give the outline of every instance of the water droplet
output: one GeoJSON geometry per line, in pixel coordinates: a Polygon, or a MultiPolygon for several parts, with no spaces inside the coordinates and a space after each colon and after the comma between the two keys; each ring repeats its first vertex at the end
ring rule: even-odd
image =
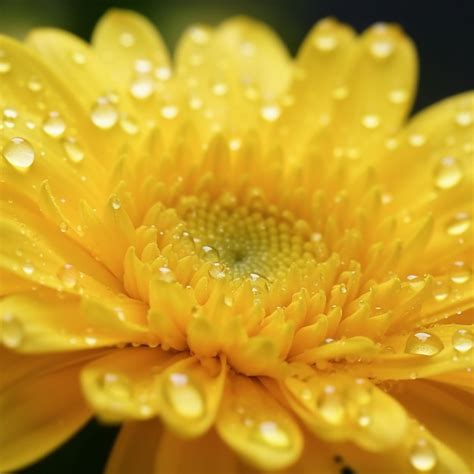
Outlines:
{"type": "Polygon", "coordinates": [[[58,273],[58,277],[64,286],[69,289],[73,289],[77,285],[78,275],[78,271],[73,265],[65,263],[59,270],[58,273]]]}
{"type": "Polygon", "coordinates": [[[452,236],[457,236],[461,235],[469,229],[471,225],[471,217],[469,213],[463,212],[458,213],[447,223],[446,230],[447,233],[452,236]]]}
{"type": "Polygon", "coordinates": [[[152,77],[147,74],[142,74],[134,79],[130,85],[130,93],[135,99],[142,100],[148,99],[152,95],[155,90],[155,84],[152,77]]]}
{"type": "Polygon", "coordinates": [[[135,62],[135,70],[136,72],[145,74],[151,72],[153,67],[151,62],[147,59],[137,59],[135,62]]]}
{"type": "Polygon", "coordinates": [[[434,334],[427,332],[417,332],[410,335],[406,341],[405,352],[410,354],[426,356],[432,356],[437,354],[445,347],[439,337],[434,334]]]}
{"type": "Polygon", "coordinates": [[[226,276],[226,269],[224,265],[220,263],[216,262],[211,266],[209,270],[209,274],[212,278],[220,280],[224,279],[226,276]]]}
{"type": "Polygon", "coordinates": [[[201,248],[201,254],[202,258],[206,261],[213,262],[217,262],[219,259],[219,254],[217,250],[213,247],[209,245],[203,245],[201,248]]]}
{"type": "Polygon", "coordinates": [[[280,427],[276,422],[272,421],[265,421],[258,424],[258,429],[259,437],[264,443],[273,448],[280,449],[289,447],[290,443],[290,438],[287,432],[280,427]]]}
{"type": "Polygon", "coordinates": [[[188,375],[183,373],[174,372],[167,376],[163,387],[166,398],[174,411],[181,417],[192,419],[200,418],[204,414],[205,408],[203,397],[197,388],[189,379],[188,375]]]}
{"type": "Polygon", "coordinates": [[[388,40],[384,39],[380,39],[373,42],[370,46],[370,52],[373,57],[378,60],[384,60],[388,58],[393,54],[395,47],[394,43],[388,40]]]}
{"type": "Polygon", "coordinates": [[[199,26],[195,26],[190,29],[189,34],[193,42],[197,44],[202,45],[208,42],[210,38],[209,32],[207,31],[203,28],[199,26]]]}
{"type": "Polygon", "coordinates": [[[401,104],[407,101],[408,97],[408,94],[406,90],[402,89],[393,89],[395,90],[391,90],[388,94],[388,99],[391,103],[396,104],[401,104]]]}
{"type": "Polygon", "coordinates": [[[128,32],[122,32],[119,37],[119,43],[124,47],[128,48],[132,47],[135,43],[135,38],[133,34],[128,32]]]}
{"type": "Polygon", "coordinates": [[[24,337],[24,330],[23,325],[17,317],[10,313],[2,314],[1,323],[1,329],[0,335],[2,343],[7,347],[11,348],[15,348],[19,346],[22,342],[24,337]]]}
{"type": "Polygon", "coordinates": [[[363,126],[369,129],[374,129],[378,127],[380,123],[380,119],[377,115],[371,114],[367,114],[362,117],[362,122],[363,126]]]}
{"type": "Polygon", "coordinates": [[[29,169],[33,163],[35,158],[35,152],[31,144],[26,139],[19,137],[13,137],[5,145],[2,152],[3,156],[8,162],[11,165],[16,169],[20,171],[25,171],[29,169]]]}
{"type": "Polygon", "coordinates": [[[3,56],[3,52],[0,51],[0,74],[4,74],[8,73],[11,69],[11,63],[3,56]]]}
{"type": "Polygon", "coordinates": [[[315,37],[313,43],[318,50],[322,52],[329,52],[335,50],[338,45],[338,39],[334,36],[325,34],[325,35],[320,34],[315,37]]]}
{"type": "Polygon", "coordinates": [[[99,377],[99,385],[102,390],[107,396],[111,398],[115,401],[128,401],[132,394],[130,381],[127,376],[123,374],[115,372],[106,372],[99,377]]]}
{"type": "Polygon", "coordinates": [[[263,106],[262,106],[260,110],[260,113],[263,119],[269,122],[273,122],[275,121],[280,117],[281,111],[280,107],[276,104],[267,104],[263,106]]]}
{"type": "Polygon", "coordinates": [[[157,272],[157,276],[159,280],[167,283],[172,283],[176,281],[175,275],[174,274],[170,268],[166,267],[160,267],[157,272]]]}
{"type": "Polygon", "coordinates": [[[118,196],[112,196],[109,201],[109,203],[112,208],[112,209],[117,211],[120,210],[121,206],[121,202],[118,196]]]}
{"type": "Polygon", "coordinates": [[[91,119],[94,124],[99,128],[105,130],[111,129],[117,123],[119,116],[117,109],[113,103],[106,97],[102,97],[98,99],[91,112],[91,119]]]}
{"type": "Polygon", "coordinates": [[[43,87],[42,83],[37,79],[38,78],[33,77],[28,81],[27,85],[28,89],[33,92],[39,92],[43,87]]]}
{"type": "Polygon", "coordinates": [[[452,339],[452,343],[455,350],[460,353],[465,354],[471,351],[474,344],[474,340],[473,333],[468,329],[459,329],[454,332],[452,339]]]}
{"type": "Polygon", "coordinates": [[[59,226],[60,231],[63,233],[67,232],[68,228],[68,224],[64,221],[60,223],[59,226]]]}
{"type": "Polygon", "coordinates": [[[160,111],[163,118],[170,120],[176,118],[179,112],[179,110],[177,106],[172,104],[168,104],[168,105],[163,106],[160,111]]]}
{"type": "Polygon", "coordinates": [[[464,111],[457,113],[455,116],[455,121],[459,126],[464,127],[470,126],[473,122],[473,115],[468,111],[464,111]]]}
{"type": "Polygon", "coordinates": [[[62,136],[66,128],[66,124],[61,117],[57,112],[51,112],[44,121],[43,126],[43,131],[48,135],[54,138],[62,136]]]}
{"type": "Polygon", "coordinates": [[[318,397],[317,406],[323,419],[330,424],[335,425],[339,425],[345,420],[346,412],[344,402],[342,396],[333,385],[326,385],[318,397]]]}
{"type": "Polygon", "coordinates": [[[412,449],[410,453],[410,462],[413,467],[418,471],[423,472],[427,472],[433,469],[437,462],[437,458],[435,450],[431,443],[427,440],[422,438],[417,440],[412,449]]]}
{"type": "Polygon", "coordinates": [[[135,119],[134,120],[131,116],[123,115],[120,120],[120,125],[122,129],[123,130],[130,135],[135,135],[139,130],[139,126],[135,119]]]}
{"type": "Polygon", "coordinates": [[[457,160],[453,157],[448,156],[441,159],[437,166],[436,166],[434,175],[435,179],[435,186],[438,188],[443,190],[452,188],[458,184],[461,180],[463,176],[462,170],[457,160]]]}
{"type": "Polygon", "coordinates": [[[332,91],[332,95],[335,100],[342,100],[346,98],[348,96],[349,92],[348,88],[344,86],[339,86],[332,91]]]}
{"type": "Polygon", "coordinates": [[[213,84],[212,89],[213,94],[217,96],[224,96],[228,91],[228,86],[226,83],[222,82],[217,82],[213,84]]]}
{"type": "Polygon", "coordinates": [[[465,262],[461,261],[457,261],[453,263],[453,267],[452,272],[450,276],[451,281],[456,284],[463,284],[469,281],[472,275],[472,270],[465,262]]]}
{"type": "Polygon", "coordinates": [[[423,146],[426,142],[426,138],[424,135],[420,134],[413,134],[408,137],[409,144],[415,147],[419,147],[423,146]]]}
{"type": "Polygon", "coordinates": [[[155,78],[161,81],[166,81],[170,79],[172,75],[172,72],[170,68],[165,66],[162,66],[155,69],[155,78]]]}
{"type": "Polygon", "coordinates": [[[72,54],[72,61],[78,65],[84,65],[87,61],[86,55],[82,52],[81,51],[77,51],[72,54]]]}
{"type": "Polygon", "coordinates": [[[78,163],[83,160],[85,155],[83,150],[79,144],[77,143],[76,139],[72,137],[65,138],[62,143],[63,147],[67,157],[70,161],[74,163],[78,163]]]}
{"type": "Polygon", "coordinates": [[[25,263],[22,267],[23,272],[27,275],[32,275],[34,272],[34,266],[30,263],[25,263]]]}

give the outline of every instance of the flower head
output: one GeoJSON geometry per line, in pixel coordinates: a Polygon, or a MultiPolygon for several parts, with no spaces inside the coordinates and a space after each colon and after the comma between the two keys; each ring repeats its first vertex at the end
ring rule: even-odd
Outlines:
{"type": "Polygon", "coordinates": [[[335,473],[349,465],[358,472],[468,472],[471,453],[472,333],[472,174],[474,95],[468,92],[438,104],[403,125],[413,99],[417,73],[415,48],[398,26],[378,24],[357,37],[349,27],[329,18],[312,29],[294,60],[267,26],[246,18],[233,18],[214,29],[194,25],[180,40],[172,65],[160,36],[144,18],[131,12],[111,11],[98,23],[91,46],[67,33],[51,29],[33,30],[24,45],[6,37],[0,38],[1,183],[1,317],[2,369],[6,375],[0,396],[3,424],[0,447],[1,470],[12,470],[32,462],[64,441],[94,414],[106,422],[123,423],[106,472],[244,472],[248,469],[335,473]]]}

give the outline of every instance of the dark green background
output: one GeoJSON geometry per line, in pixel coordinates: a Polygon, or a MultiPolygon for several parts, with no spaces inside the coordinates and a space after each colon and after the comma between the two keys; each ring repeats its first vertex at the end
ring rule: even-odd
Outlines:
{"type": "MultiPolygon", "coordinates": [[[[231,15],[244,13],[260,19],[272,25],[283,38],[293,53],[315,21],[326,16],[334,16],[353,25],[359,32],[374,22],[383,21],[400,23],[416,42],[420,58],[420,87],[415,107],[415,111],[448,96],[474,88],[474,0],[431,1],[417,0],[372,0],[241,0],[237,1],[213,0],[94,0],[79,1],[65,0],[0,0],[0,31],[21,38],[31,28],[38,26],[57,26],[73,32],[84,38],[89,38],[95,22],[110,7],[130,8],[143,13],[156,23],[168,44],[172,48],[182,30],[191,22],[215,23],[231,15]]],[[[27,474],[84,473],[93,474],[101,472],[117,430],[110,427],[101,427],[96,422],[92,422],[72,440],[54,453],[35,465],[20,472],[27,474]]]]}

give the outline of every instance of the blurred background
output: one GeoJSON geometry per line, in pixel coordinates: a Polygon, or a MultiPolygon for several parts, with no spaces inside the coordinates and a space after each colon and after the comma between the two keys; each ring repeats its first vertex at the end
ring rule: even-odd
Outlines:
{"type": "MultiPolygon", "coordinates": [[[[264,21],[272,26],[281,36],[294,54],[305,35],[316,21],[327,16],[334,16],[361,31],[371,24],[380,21],[400,23],[417,44],[420,60],[420,84],[415,109],[416,111],[448,96],[474,88],[474,0],[431,1],[417,0],[382,1],[378,0],[157,0],[0,0],[0,33],[11,35],[21,39],[32,28],[40,26],[53,26],[69,30],[85,39],[89,39],[94,25],[99,17],[110,7],[130,8],[145,14],[157,25],[169,47],[173,50],[180,33],[191,23],[198,22],[214,24],[231,15],[246,14],[264,21]]],[[[60,472],[97,474],[101,473],[116,432],[116,428],[99,426],[96,422],[92,422],[66,445],[35,465],[20,472],[24,474],[48,474],[60,472]]]]}

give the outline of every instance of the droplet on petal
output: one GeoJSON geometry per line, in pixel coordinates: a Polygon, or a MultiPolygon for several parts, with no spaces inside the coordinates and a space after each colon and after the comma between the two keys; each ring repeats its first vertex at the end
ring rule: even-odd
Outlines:
{"type": "Polygon", "coordinates": [[[437,462],[437,457],[436,452],[434,448],[431,443],[427,440],[422,438],[416,441],[410,453],[410,463],[417,471],[422,472],[427,472],[432,470],[435,466],[437,462]]]}
{"type": "Polygon", "coordinates": [[[332,385],[326,385],[321,392],[318,398],[317,406],[323,419],[330,424],[335,425],[340,425],[345,420],[346,412],[343,398],[341,393],[339,393],[336,387],[332,385]]]}
{"type": "Polygon", "coordinates": [[[25,171],[29,169],[35,160],[35,152],[31,144],[26,139],[19,137],[14,137],[7,142],[3,148],[2,153],[7,162],[19,171],[25,171]]]}
{"type": "Polygon", "coordinates": [[[73,265],[65,263],[60,269],[58,273],[58,276],[63,285],[67,288],[70,289],[74,288],[77,284],[78,276],[78,271],[73,265]]]}
{"type": "Polygon", "coordinates": [[[455,350],[461,354],[465,354],[471,351],[474,344],[474,338],[473,334],[470,330],[466,329],[459,329],[454,332],[452,339],[452,343],[455,350]]]}
{"type": "Polygon", "coordinates": [[[434,176],[435,178],[435,186],[438,188],[443,190],[452,188],[458,184],[461,180],[463,176],[462,169],[457,161],[454,157],[443,157],[440,161],[436,167],[434,176]]]}
{"type": "Polygon", "coordinates": [[[258,426],[259,438],[266,444],[271,447],[280,449],[289,447],[290,443],[290,438],[287,432],[277,423],[273,421],[263,421],[258,426]]]}
{"type": "Polygon", "coordinates": [[[452,236],[459,236],[466,232],[470,228],[471,224],[471,217],[469,213],[463,212],[459,212],[447,223],[446,230],[447,233],[452,236]]]}
{"type": "Polygon", "coordinates": [[[112,372],[108,372],[101,375],[99,382],[100,387],[107,396],[117,401],[128,401],[131,396],[131,385],[129,379],[124,375],[120,373],[112,372]]]}
{"type": "Polygon", "coordinates": [[[129,89],[130,93],[135,99],[142,100],[148,99],[154,92],[155,88],[155,84],[152,77],[147,74],[142,74],[135,78],[132,82],[129,89]]]}
{"type": "Polygon", "coordinates": [[[157,274],[159,280],[168,283],[172,283],[176,281],[176,278],[173,272],[170,268],[166,267],[160,267],[158,270],[157,274]]]}
{"type": "Polygon", "coordinates": [[[168,375],[164,383],[164,387],[163,388],[165,396],[171,407],[179,416],[186,418],[193,419],[200,418],[205,413],[205,406],[202,394],[190,380],[187,374],[175,372],[168,375]]]}
{"type": "Polygon", "coordinates": [[[72,137],[69,137],[63,140],[63,148],[65,152],[67,157],[70,161],[74,163],[78,163],[83,160],[85,155],[83,150],[79,144],[77,143],[76,139],[72,137]]]}
{"type": "Polygon", "coordinates": [[[453,263],[452,271],[450,276],[450,280],[454,283],[459,285],[467,283],[470,279],[472,275],[472,270],[469,265],[462,261],[457,261],[453,263]]]}
{"type": "Polygon", "coordinates": [[[43,126],[43,131],[49,136],[54,138],[61,137],[66,129],[66,125],[60,115],[56,112],[51,112],[44,121],[43,126]]]}
{"type": "Polygon", "coordinates": [[[107,97],[102,97],[97,100],[91,111],[91,119],[94,124],[100,129],[107,130],[113,128],[118,121],[119,115],[116,107],[107,97]]]}
{"type": "Polygon", "coordinates": [[[377,115],[371,114],[367,114],[362,117],[362,123],[365,128],[370,129],[374,129],[378,127],[380,123],[380,119],[377,115]]]}
{"type": "Polygon", "coordinates": [[[261,107],[260,112],[263,119],[269,122],[273,122],[277,120],[279,117],[281,113],[281,111],[280,107],[276,104],[268,104],[261,107]]]}
{"type": "Polygon", "coordinates": [[[443,343],[437,335],[426,332],[417,332],[410,335],[406,341],[405,352],[410,354],[426,356],[432,356],[438,354],[444,347],[443,343]]]}
{"type": "Polygon", "coordinates": [[[2,316],[1,321],[1,329],[0,335],[2,343],[7,347],[11,348],[15,348],[19,346],[22,342],[24,337],[24,330],[23,325],[17,317],[10,313],[7,313],[2,316]]]}

